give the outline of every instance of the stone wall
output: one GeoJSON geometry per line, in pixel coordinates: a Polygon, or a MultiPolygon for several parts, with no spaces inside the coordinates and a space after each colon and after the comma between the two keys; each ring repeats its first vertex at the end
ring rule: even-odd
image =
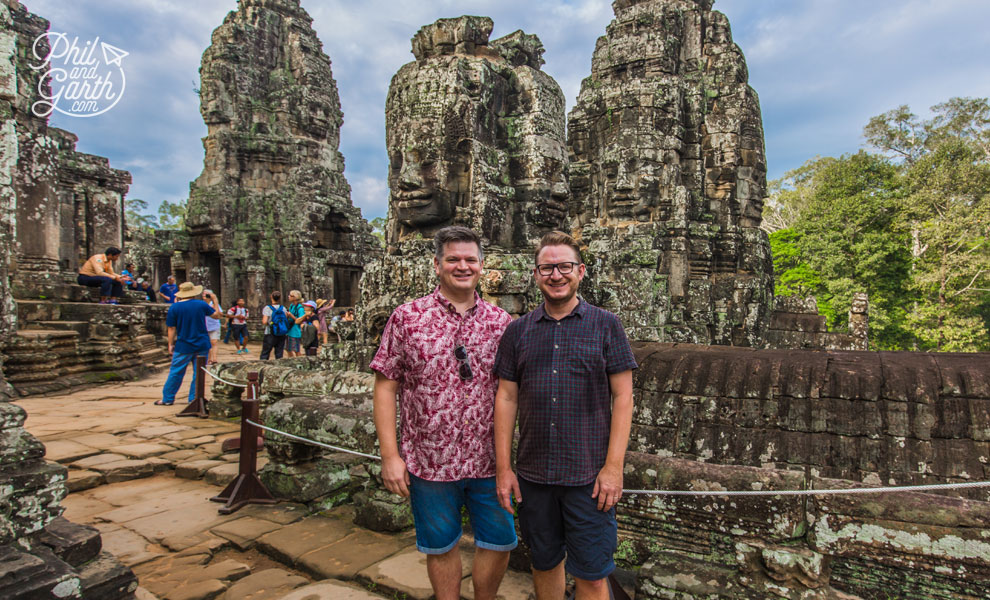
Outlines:
{"type": "Polygon", "coordinates": [[[343,119],[330,61],[311,26],[312,20],[297,0],[242,0],[212,35],[211,45],[202,55],[200,109],[207,127],[203,173],[191,184],[186,223],[190,239],[184,277],[215,290],[225,306],[244,296],[251,311],[260,313],[272,290],[300,289],[307,298],[334,297],[341,306],[353,304],[363,266],[381,250],[368,225],[350,201],[350,188],[343,174],[344,160],[339,151],[339,132],[343,119]]]}
{"type": "Polygon", "coordinates": [[[775,306],[767,333],[767,348],[792,348],[838,350],[868,350],[869,323],[868,319],[869,305],[867,294],[855,294],[848,315],[848,332],[828,331],[825,315],[820,315],[814,297],[803,298],[795,297],[775,297],[775,306]]]}
{"type": "Polygon", "coordinates": [[[762,347],[773,303],[772,265],[767,235],[759,229],[767,181],[762,122],[757,93],[747,84],[748,74],[741,50],[733,42],[726,17],[711,10],[712,0],[618,0],[613,3],[615,18],[595,46],[591,75],[582,82],[581,92],[568,120],[572,227],[587,248],[585,259],[590,272],[581,290],[590,301],[619,314],[631,339],[762,347]]]}
{"type": "MultiPolygon", "coordinates": [[[[98,598],[112,600],[132,597],[137,584],[134,574],[108,553],[101,553],[100,533],[92,527],[75,525],[61,518],[62,508],[59,503],[66,494],[66,469],[59,464],[46,462],[44,445],[24,429],[26,411],[11,402],[11,390],[0,369],[0,534],[0,597],[11,600],[34,598],[98,598]]],[[[17,224],[19,194],[25,191],[32,202],[48,196],[41,181],[38,188],[27,184],[28,177],[19,168],[37,166],[18,149],[20,141],[27,141],[27,153],[46,145],[29,133],[19,138],[17,117],[23,119],[21,98],[19,63],[37,32],[48,26],[43,20],[30,14],[15,0],[3,0],[0,4],[0,115],[4,116],[0,130],[0,291],[0,339],[9,340],[18,322],[11,286],[12,269],[9,261],[16,254],[14,232],[17,224]]],[[[47,221],[31,219],[25,227],[17,229],[20,235],[46,228],[47,221]]],[[[47,261],[30,263],[32,267],[55,266],[47,261]]],[[[0,367],[4,367],[4,356],[0,354],[0,367]]],[[[34,258],[47,258],[51,256],[30,255],[34,258]]],[[[34,248],[21,245],[29,252],[34,248]]]]}
{"type": "MultiPolygon", "coordinates": [[[[64,279],[74,283],[79,269],[92,254],[102,253],[110,245],[124,250],[125,212],[124,200],[131,182],[130,172],[111,168],[107,158],[75,151],[78,136],[67,131],[49,127],[49,133],[58,143],[58,190],[60,217],[60,265],[64,279]]],[[[118,268],[123,269],[123,263],[134,261],[125,253],[118,268]]]]}
{"type": "MultiPolygon", "coordinates": [[[[626,458],[625,489],[712,490],[766,490],[825,489],[976,481],[990,478],[990,376],[985,369],[989,355],[751,349],[637,342],[632,440],[626,458]]],[[[984,488],[935,493],[818,497],[673,497],[626,494],[618,507],[620,566],[638,568],[637,598],[865,598],[982,598],[990,594],[990,543],[986,538],[986,520],[990,513],[990,492],[984,488]]],[[[371,374],[327,374],[313,369],[314,362],[297,361],[283,367],[259,362],[225,366],[222,378],[245,382],[248,369],[264,374],[266,425],[326,443],[370,453],[378,452],[371,408],[371,374]]],[[[402,504],[382,491],[373,467],[353,476],[354,463],[276,435],[266,438],[271,461],[261,475],[280,495],[321,506],[353,499],[360,519],[388,528],[403,523],[402,504]]]]}

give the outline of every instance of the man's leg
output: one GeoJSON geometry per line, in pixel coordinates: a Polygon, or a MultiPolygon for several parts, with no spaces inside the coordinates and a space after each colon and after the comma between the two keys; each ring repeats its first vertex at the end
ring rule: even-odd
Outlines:
{"type": "Polygon", "coordinates": [[[476,547],[474,557],[472,575],[475,596],[475,600],[495,600],[499,586],[502,580],[508,565],[510,555],[510,551],[497,551],[476,547]]]}
{"type": "MultiPolygon", "coordinates": [[[[192,380],[190,384],[188,398],[188,402],[192,403],[195,398],[196,384],[198,377],[203,376],[203,374],[199,372],[199,370],[194,359],[193,364],[193,375],[192,380]]],[[[207,356],[207,353],[202,353],[195,356],[207,356]]]]}
{"type": "Polygon", "coordinates": [[[532,570],[533,582],[537,600],[559,600],[564,597],[565,589],[565,574],[563,560],[557,566],[550,570],[546,571],[541,571],[534,568],[532,570]]]}
{"type": "Polygon", "coordinates": [[[165,404],[170,404],[174,402],[175,396],[182,382],[187,366],[194,355],[192,354],[185,354],[173,353],[169,374],[163,387],[162,398],[161,402],[165,404]]]}
{"type": "MultiPolygon", "coordinates": [[[[459,548],[456,544],[453,549],[443,554],[437,555],[427,555],[427,568],[430,581],[434,591],[436,600],[459,600],[462,571],[462,565],[459,548]]],[[[477,596],[478,600],[482,600],[482,596],[477,596]]]]}
{"type": "Polygon", "coordinates": [[[261,352],[260,357],[261,360],[268,360],[273,347],[275,343],[275,336],[269,334],[265,334],[263,338],[263,343],[261,352]]]}
{"type": "Polygon", "coordinates": [[[575,591],[576,600],[609,600],[609,589],[608,582],[606,578],[590,581],[575,577],[576,586],[575,591]]]}
{"type": "Polygon", "coordinates": [[[276,336],[274,341],[275,351],[275,359],[282,359],[283,357],[286,341],[286,336],[276,336]]]}
{"type": "Polygon", "coordinates": [[[512,516],[499,505],[493,476],[488,478],[468,479],[465,483],[465,501],[474,534],[476,548],[473,565],[473,581],[476,600],[495,600],[498,588],[508,565],[509,552],[518,545],[512,516]]]}

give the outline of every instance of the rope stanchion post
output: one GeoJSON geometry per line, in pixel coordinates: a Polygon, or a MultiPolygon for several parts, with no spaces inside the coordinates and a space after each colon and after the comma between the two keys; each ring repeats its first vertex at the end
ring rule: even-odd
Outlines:
{"type": "MultiPolygon", "coordinates": [[[[221,445],[221,449],[223,453],[238,451],[241,447],[242,437],[237,437],[224,440],[221,445]]],[[[257,431],[256,450],[261,450],[264,445],[264,431],[256,427],[255,431],[257,431]]],[[[257,374],[257,385],[254,397],[256,400],[259,396],[258,391],[260,391],[264,375],[262,371],[257,374]]],[[[251,424],[256,426],[256,422],[251,424]]]]}
{"type": "Polygon", "coordinates": [[[249,372],[246,396],[242,401],[239,472],[238,476],[218,495],[209,500],[226,503],[217,510],[221,514],[229,514],[248,504],[274,504],[276,500],[260,480],[257,473],[257,445],[251,442],[257,439],[260,431],[253,423],[258,421],[259,409],[258,393],[259,383],[258,372],[249,372]]]}
{"type": "Polygon", "coordinates": [[[209,415],[205,394],[205,379],[204,372],[206,369],[207,356],[196,356],[194,359],[195,370],[194,368],[195,386],[195,398],[188,406],[175,415],[178,417],[184,417],[193,416],[206,419],[209,415]]]}

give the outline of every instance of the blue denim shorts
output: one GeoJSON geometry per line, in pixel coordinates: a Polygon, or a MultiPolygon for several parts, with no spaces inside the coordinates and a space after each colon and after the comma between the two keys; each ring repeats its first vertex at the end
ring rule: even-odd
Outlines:
{"type": "Polygon", "coordinates": [[[461,519],[461,507],[466,506],[477,547],[497,551],[509,551],[516,547],[517,541],[512,515],[503,509],[498,503],[494,477],[446,482],[435,482],[422,479],[410,473],[411,504],[415,525],[418,551],[436,555],[447,553],[456,546],[462,534],[461,519]]]}
{"type": "Polygon", "coordinates": [[[544,571],[553,570],[566,557],[565,570],[575,577],[590,581],[596,581],[609,575],[615,568],[613,556],[617,546],[617,526],[614,506],[608,511],[598,511],[596,499],[591,497],[595,482],[582,486],[570,486],[538,484],[518,478],[523,501],[517,508],[522,536],[531,552],[533,569],[544,571]]]}

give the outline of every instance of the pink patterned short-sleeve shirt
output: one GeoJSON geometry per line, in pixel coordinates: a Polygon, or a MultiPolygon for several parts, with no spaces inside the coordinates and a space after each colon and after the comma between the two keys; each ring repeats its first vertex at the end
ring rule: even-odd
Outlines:
{"type": "Polygon", "coordinates": [[[369,367],[388,378],[399,382],[398,397],[401,421],[400,452],[410,473],[430,481],[456,481],[461,479],[490,477],[495,474],[493,419],[497,378],[493,373],[494,360],[501,337],[511,318],[505,311],[482,300],[476,293],[476,306],[460,316],[437,287],[433,293],[400,306],[392,314],[383,333],[381,344],[369,367]],[[465,346],[473,376],[469,381],[461,379],[454,349],[461,344],[465,346]]]}

